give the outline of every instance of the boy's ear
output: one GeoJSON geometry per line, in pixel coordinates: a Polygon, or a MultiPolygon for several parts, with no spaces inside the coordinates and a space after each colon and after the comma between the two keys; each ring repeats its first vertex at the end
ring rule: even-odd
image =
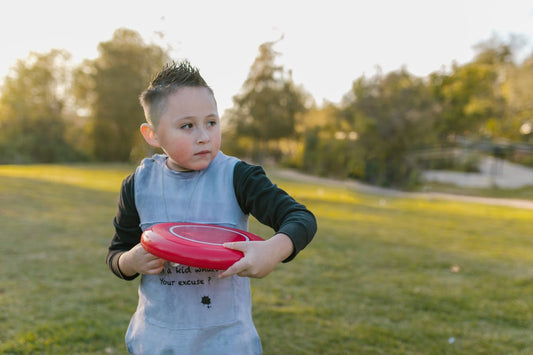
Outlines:
{"type": "Polygon", "coordinates": [[[153,128],[149,123],[144,123],[140,126],[140,130],[146,142],[150,145],[154,147],[159,148],[161,147],[157,137],[153,128]]]}

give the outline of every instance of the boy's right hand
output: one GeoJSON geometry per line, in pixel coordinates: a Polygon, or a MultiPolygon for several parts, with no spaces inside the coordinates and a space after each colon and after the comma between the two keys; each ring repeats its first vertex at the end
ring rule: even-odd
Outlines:
{"type": "Polygon", "coordinates": [[[164,266],[165,260],[155,256],[147,252],[140,243],[120,256],[119,263],[120,269],[125,276],[132,276],[136,274],[156,275],[160,273],[164,266]]]}

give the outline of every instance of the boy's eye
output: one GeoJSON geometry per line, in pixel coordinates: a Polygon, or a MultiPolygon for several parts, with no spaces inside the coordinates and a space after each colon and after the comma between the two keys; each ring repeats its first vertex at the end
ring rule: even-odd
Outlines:
{"type": "Polygon", "coordinates": [[[208,122],[208,126],[215,126],[217,125],[217,121],[215,120],[210,121],[208,122]]]}
{"type": "Polygon", "coordinates": [[[194,126],[190,123],[188,123],[183,125],[179,128],[184,129],[190,129],[194,126]]]}

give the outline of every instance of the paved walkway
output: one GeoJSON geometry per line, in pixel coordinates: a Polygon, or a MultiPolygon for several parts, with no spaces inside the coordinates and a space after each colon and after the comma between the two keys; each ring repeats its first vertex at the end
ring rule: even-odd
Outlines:
{"type": "MultiPolygon", "coordinates": [[[[428,199],[438,199],[507,206],[518,208],[533,210],[533,201],[516,199],[479,197],[440,193],[430,192],[407,192],[364,184],[354,180],[338,180],[314,176],[301,173],[293,170],[284,169],[282,170],[277,170],[276,174],[289,179],[314,183],[330,185],[341,185],[360,191],[381,196],[391,196],[406,197],[428,199]]],[[[491,173],[493,168],[497,167],[501,175],[496,175],[496,179],[487,181],[497,182],[508,188],[512,186],[526,186],[521,185],[524,181],[533,186],[533,170],[529,169],[523,169],[507,162],[499,166],[490,164],[493,162],[489,159],[484,161],[481,174],[469,174],[457,173],[449,174],[446,172],[438,177],[440,182],[455,183],[461,186],[474,186],[483,187],[491,173]],[[504,182],[506,176],[510,181],[504,182]]],[[[488,188],[495,185],[487,185],[488,188]]]]}
{"type": "Polygon", "coordinates": [[[432,170],[423,172],[423,178],[427,181],[432,181],[444,183],[448,183],[464,187],[474,187],[487,188],[496,187],[504,189],[507,188],[519,188],[527,186],[533,186],[533,169],[491,157],[485,157],[480,164],[480,173],[465,173],[446,171],[432,170]]]}

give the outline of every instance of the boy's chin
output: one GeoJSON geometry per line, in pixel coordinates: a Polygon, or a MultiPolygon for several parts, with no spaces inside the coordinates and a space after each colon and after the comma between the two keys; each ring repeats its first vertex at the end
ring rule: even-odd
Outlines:
{"type": "Polygon", "coordinates": [[[172,170],[177,171],[183,172],[194,171],[202,170],[208,167],[213,159],[205,159],[205,160],[184,164],[180,164],[174,161],[168,160],[167,161],[167,167],[172,170]]]}

